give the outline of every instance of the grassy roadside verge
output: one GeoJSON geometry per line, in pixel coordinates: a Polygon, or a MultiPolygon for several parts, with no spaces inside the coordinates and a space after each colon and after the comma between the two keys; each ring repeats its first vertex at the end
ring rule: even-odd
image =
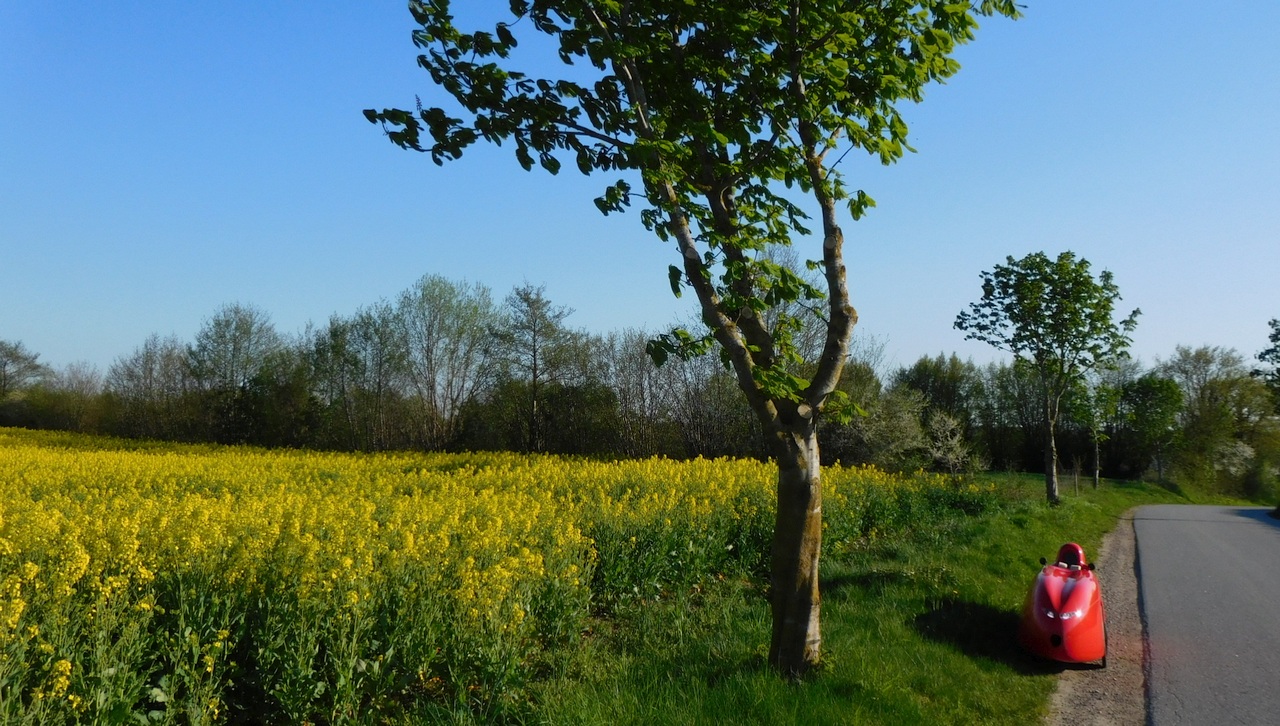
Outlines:
{"type": "Polygon", "coordinates": [[[1009,496],[1003,509],[974,519],[956,515],[931,527],[838,548],[824,554],[824,669],[803,685],[781,683],[763,666],[769,626],[764,595],[746,579],[730,580],[665,601],[636,604],[620,612],[570,652],[558,654],[535,689],[537,721],[556,724],[825,723],[917,724],[922,723],[1033,723],[1044,713],[1057,670],[1022,655],[1014,640],[1017,612],[1042,555],[1050,555],[1063,541],[1076,540],[1092,553],[1123,511],[1147,503],[1188,501],[1151,485],[1107,482],[1101,489],[1066,493],[1063,506],[1051,509],[1038,500],[1041,479],[1013,477],[998,484],[1009,496]]]}

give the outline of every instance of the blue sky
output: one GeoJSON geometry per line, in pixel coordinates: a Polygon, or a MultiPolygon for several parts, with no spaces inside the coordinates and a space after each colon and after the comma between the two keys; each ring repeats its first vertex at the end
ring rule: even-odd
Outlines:
{"type": "MultiPolygon", "coordinates": [[[[225,302],[247,302],[266,310],[283,333],[397,294],[426,272],[486,283],[499,299],[523,281],[546,285],[549,298],[576,310],[569,323],[598,332],[627,327],[657,328],[688,314],[689,301],[672,298],[665,275],[675,251],[644,231],[637,214],[602,217],[590,202],[606,180],[522,172],[507,149],[478,149],[442,168],[393,146],[360,115],[364,107],[411,106],[416,93],[431,103],[430,79],[415,67],[411,17],[401,3],[265,3],[228,0],[219,3],[109,2],[76,5],[0,1],[0,339],[21,341],[54,367],[82,360],[104,369],[154,332],[190,340],[206,318],[225,302]]],[[[845,223],[851,287],[862,333],[884,340],[889,363],[909,364],[922,354],[954,351],[981,362],[1000,356],[951,328],[956,314],[979,295],[979,273],[1011,256],[1070,249],[1114,273],[1128,309],[1143,309],[1132,350],[1148,364],[1180,344],[1233,346],[1249,359],[1266,345],[1267,320],[1280,316],[1280,204],[1275,201],[1280,164],[1280,3],[1268,0],[1204,3],[1031,0],[1021,21],[991,19],[960,55],[961,73],[907,112],[916,153],[890,168],[850,153],[840,168],[880,203],[864,221],[845,223]]]]}

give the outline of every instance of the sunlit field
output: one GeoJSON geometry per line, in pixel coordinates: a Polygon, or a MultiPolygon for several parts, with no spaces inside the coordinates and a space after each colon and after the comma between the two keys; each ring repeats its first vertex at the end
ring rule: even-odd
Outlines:
{"type": "MultiPolygon", "coordinates": [[[[498,715],[528,711],[528,688],[546,669],[548,654],[574,645],[590,619],[606,618],[615,607],[669,596],[727,576],[752,578],[762,573],[772,526],[773,467],[757,462],[730,460],[677,462],[659,459],[613,463],[509,454],[349,455],[149,444],[0,428],[0,717],[5,723],[229,721],[327,723],[398,720],[439,710],[498,715]]],[[[995,496],[992,490],[927,475],[900,477],[869,469],[831,469],[825,473],[826,547],[837,552],[938,510],[983,510],[995,496]]]]}

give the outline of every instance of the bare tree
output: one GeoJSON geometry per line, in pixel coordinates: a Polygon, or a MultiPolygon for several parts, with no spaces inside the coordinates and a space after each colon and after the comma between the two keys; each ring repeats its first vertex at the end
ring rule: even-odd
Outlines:
{"type": "Polygon", "coordinates": [[[634,457],[664,452],[663,430],[675,425],[671,415],[675,397],[668,382],[673,368],[664,370],[654,367],[646,352],[647,343],[651,335],[644,330],[627,329],[611,333],[603,340],[600,377],[611,389],[618,400],[621,432],[622,453],[634,457]]]}
{"type": "Polygon", "coordinates": [[[498,312],[491,299],[489,289],[483,285],[453,282],[437,275],[426,275],[400,296],[396,310],[398,322],[403,331],[409,383],[421,403],[417,418],[428,447],[439,449],[448,445],[456,433],[459,412],[464,404],[475,396],[492,375],[493,353],[491,332],[498,323],[498,312]]]}
{"type": "Polygon", "coordinates": [[[239,303],[232,303],[222,307],[204,323],[188,353],[192,372],[198,385],[207,390],[236,390],[245,387],[257,373],[270,354],[278,350],[283,343],[266,313],[259,308],[239,303]]]}
{"type": "Polygon", "coordinates": [[[59,413],[68,428],[78,431],[91,431],[96,423],[96,405],[103,390],[103,376],[96,366],[85,362],[75,362],[52,374],[48,385],[51,391],[55,393],[59,402],[59,413]]]}
{"type": "Polygon", "coordinates": [[[3,402],[16,392],[36,382],[49,373],[48,369],[38,362],[39,354],[28,351],[20,341],[16,342],[0,340],[0,402],[3,402]]]}
{"type": "Polygon", "coordinates": [[[117,359],[109,368],[104,383],[107,394],[115,399],[120,409],[120,433],[151,438],[182,438],[188,425],[183,412],[183,399],[195,386],[190,374],[185,346],[175,335],[163,338],[153,333],[131,354],[117,359]]]}

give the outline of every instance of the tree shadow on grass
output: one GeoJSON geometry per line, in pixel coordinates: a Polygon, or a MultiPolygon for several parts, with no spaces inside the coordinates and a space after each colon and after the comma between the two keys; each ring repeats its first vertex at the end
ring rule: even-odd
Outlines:
{"type": "Polygon", "coordinates": [[[852,574],[845,574],[825,577],[820,580],[820,594],[824,599],[831,596],[836,596],[843,591],[851,588],[865,591],[880,590],[890,586],[910,583],[911,579],[901,572],[893,569],[873,569],[852,574]]]}
{"type": "Polygon", "coordinates": [[[985,604],[947,598],[931,609],[915,617],[913,625],[921,635],[932,641],[952,645],[969,657],[986,659],[1007,665],[1023,675],[1038,675],[1059,673],[1073,666],[1037,658],[1027,652],[1017,643],[1018,613],[985,604]]]}

